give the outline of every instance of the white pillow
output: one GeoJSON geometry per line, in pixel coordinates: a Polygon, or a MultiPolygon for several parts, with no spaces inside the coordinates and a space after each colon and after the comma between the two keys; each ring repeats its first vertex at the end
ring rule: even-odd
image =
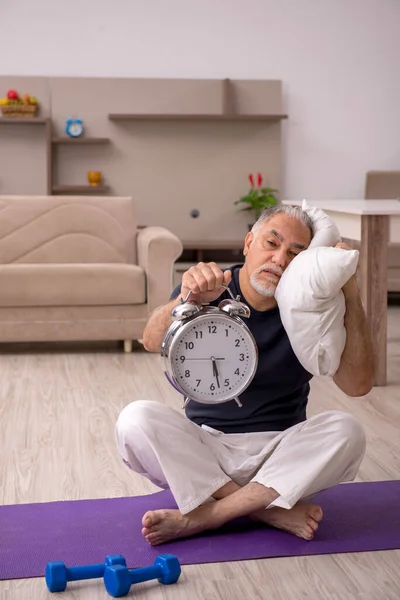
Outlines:
{"type": "Polygon", "coordinates": [[[321,209],[317,207],[313,207],[308,204],[306,200],[303,200],[302,205],[302,210],[310,216],[314,224],[314,235],[309,248],[324,246],[334,246],[341,241],[341,238],[339,230],[335,222],[321,209]]]}
{"type": "Polygon", "coordinates": [[[282,322],[298,360],[307,371],[314,375],[333,376],[338,369],[346,340],[346,331],[344,325],[345,303],[342,287],[356,271],[359,257],[359,251],[316,245],[322,241],[330,241],[331,246],[341,240],[335,223],[321,210],[307,207],[307,211],[311,216],[315,215],[315,234],[310,247],[294,258],[281,277],[275,295],[278,305],[282,322]]]}

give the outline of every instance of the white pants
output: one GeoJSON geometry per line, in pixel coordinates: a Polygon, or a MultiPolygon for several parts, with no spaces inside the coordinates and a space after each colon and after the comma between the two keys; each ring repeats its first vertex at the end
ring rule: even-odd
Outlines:
{"type": "Polygon", "coordinates": [[[322,490],[354,479],[364,455],[366,446],[364,430],[351,414],[339,411],[329,411],[315,416],[282,432],[261,432],[238,434],[226,434],[204,426],[200,427],[187,419],[184,413],[154,401],[141,400],[129,404],[120,414],[116,427],[116,437],[118,450],[124,462],[134,471],[142,475],[161,488],[170,489],[182,514],[188,513],[211,498],[213,494],[228,482],[233,481],[242,486],[254,481],[274,489],[280,496],[270,505],[291,509],[298,500],[306,498],[322,490]]]}

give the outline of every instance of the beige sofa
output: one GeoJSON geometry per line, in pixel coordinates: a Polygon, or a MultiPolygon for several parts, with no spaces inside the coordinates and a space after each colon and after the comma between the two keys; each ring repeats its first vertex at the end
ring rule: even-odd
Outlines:
{"type": "Polygon", "coordinates": [[[167,301],[172,288],[174,262],[183,250],[179,239],[165,228],[155,226],[138,229],[135,214],[135,204],[131,197],[26,196],[0,196],[0,342],[88,340],[125,340],[125,351],[131,350],[131,340],[140,339],[149,313],[158,306],[167,301]]]}

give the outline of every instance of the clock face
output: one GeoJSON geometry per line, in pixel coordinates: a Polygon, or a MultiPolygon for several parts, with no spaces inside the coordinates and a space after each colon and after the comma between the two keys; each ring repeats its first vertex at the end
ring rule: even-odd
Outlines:
{"type": "Polygon", "coordinates": [[[235,319],[218,312],[199,316],[184,324],[172,341],[169,356],[170,365],[175,380],[186,396],[194,400],[205,403],[213,403],[224,402],[239,396],[252,380],[257,366],[257,351],[253,337],[247,328],[242,323],[240,319],[235,319]]]}
{"type": "Polygon", "coordinates": [[[70,135],[75,136],[80,136],[83,130],[82,124],[76,123],[77,122],[73,123],[69,126],[69,131],[70,135]]]}

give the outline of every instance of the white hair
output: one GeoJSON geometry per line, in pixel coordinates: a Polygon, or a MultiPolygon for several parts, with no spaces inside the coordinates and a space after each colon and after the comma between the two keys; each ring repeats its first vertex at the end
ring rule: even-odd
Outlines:
{"type": "Polygon", "coordinates": [[[285,214],[294,218],[295,218],[308,227],[311,233],[311,239],[314,234],[314,228],[313,221],[309,215],[299,206],[283,205],[282,204],[267,208],[262,213],[251,229],[251,232],[256,236],[263,225],[276,215],[281,214],[285,214]]]}

